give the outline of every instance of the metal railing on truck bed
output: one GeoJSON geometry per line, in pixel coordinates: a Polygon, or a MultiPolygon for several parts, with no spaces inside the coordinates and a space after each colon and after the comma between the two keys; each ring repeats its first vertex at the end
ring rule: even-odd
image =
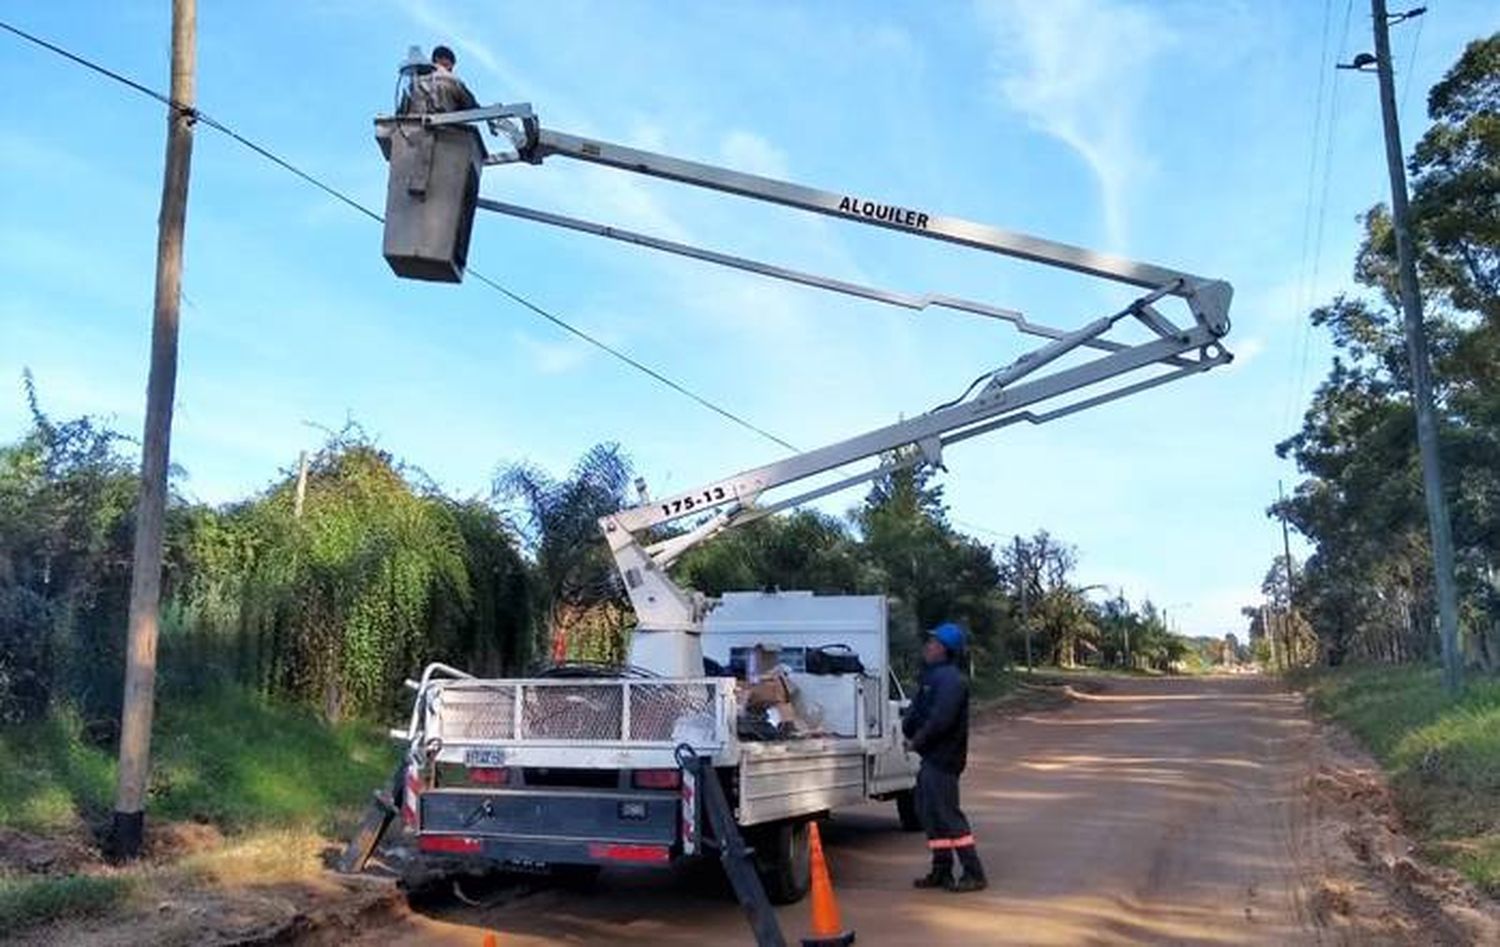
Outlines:
{"type": "Polygon", "coordinates": [[[479,679],[441,664],[429,665],[416,687],[418,692],[408,730],[392,733],[439,760],[460,762],[488,752],[493,765],[652,766],[675,767],[674,749],[684,743],[711,757],[732,743],[735,717],[735,682],[731,679],[579,678],[479,679]]]}

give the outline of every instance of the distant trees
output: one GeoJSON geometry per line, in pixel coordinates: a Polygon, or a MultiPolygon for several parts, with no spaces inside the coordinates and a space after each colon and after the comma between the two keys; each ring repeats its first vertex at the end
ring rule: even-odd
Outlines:
{"type": "MultiPolygon", "coordinates": [[[[1304,621],[1316,636],[1316,651],[1302,659],[1403,661],[1429,658],[1436,649],[1431,569],[1397,286],[1394,240],[1388,211],[1380,204],[1365,214],[1365,235],[1353,272],[1362,294],[1341,296],[1310,314],[1313,323],[1329,331],[1336,353],[1330,372],[1313,397],[1300,430],[1277,447],[1279,455],[1293,458],[1306,477],[1290,498],[1275,508],[1317,546],[1297,584],[1294,597],[1275,606],[1279,619],[1293,626],[1304,621]]],[[[1429,94],[1428,109],[1432,122],[1411,156],[1413,231],[1432,344],[1438,407],[1443,423],[1441,447],[1458,559],[1463,643],[1469,664],[1500,671],[1500,352],[1500,33],[1474,42],[1429,94]]]]}

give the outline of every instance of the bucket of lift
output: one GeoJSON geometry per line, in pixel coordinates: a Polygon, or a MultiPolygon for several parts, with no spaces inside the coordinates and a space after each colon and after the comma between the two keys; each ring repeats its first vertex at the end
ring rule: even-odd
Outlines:
{"type": "Polygon", "coordinates": [[[388,161],[389,169],[382,254],[398,277],[456,283],[463,278],[486,150],[478,130],[467,124],[436,125],[425,122],[419,115],[377,119],[377,140],[388,161]]]}

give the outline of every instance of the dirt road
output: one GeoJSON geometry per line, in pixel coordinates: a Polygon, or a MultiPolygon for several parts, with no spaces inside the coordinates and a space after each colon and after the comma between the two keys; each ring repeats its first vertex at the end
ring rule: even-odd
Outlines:
{"type": "MultiPolygon", "coordinates": [[[[1258,678],[1122,679],[1066,709],[991,722],[975,733],[963,793],[993,882],[988,892],[964,896],[912,890],[911,880],[926,867],[922,839],[898,831],[892,806],[872,806],[839,814],[826,828],[825,839],[842,913],[862,944],[1100,944],[1133,943],[1269,944],[1398,941],[1418,932],[1409,922],[1385,928],[1385,937],[1329,924],[1327,840],[1310,787],[1317,767],[1317,740],[1298,698],[1258,678]]],[[[500,944],[607,943],[722,944],[750,942],[742,916],[710,874],[608,872],[592,891],[545,890],[488,910],[451,906],[385,923],[359,943],[477,945],[485,931],[497,931],[500,944]]],[[[806,904],[781,910],[782,927],[793,942],[808,930],[806,904]]],[[[1429,928],[1424,943],[1455,940],[1429,928]]]]}

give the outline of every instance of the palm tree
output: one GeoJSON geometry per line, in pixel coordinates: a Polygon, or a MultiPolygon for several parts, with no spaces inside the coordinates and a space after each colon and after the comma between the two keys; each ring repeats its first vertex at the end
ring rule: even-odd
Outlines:
{"type": "Polygon", "coordinates": [[[533,561],[537,579],[539,618],[551,643],[553,660],[585,660],[617,665],[624,662],[626,632],[634,618],[597,524],[600,517],[621,509],[631,477],[631,465],[615,443],[597,445],[584,454],[565,479],[557,480],[533,464],[516,463],[503,466],[494,480],[493,499],[512,510],[533,561]]]}

